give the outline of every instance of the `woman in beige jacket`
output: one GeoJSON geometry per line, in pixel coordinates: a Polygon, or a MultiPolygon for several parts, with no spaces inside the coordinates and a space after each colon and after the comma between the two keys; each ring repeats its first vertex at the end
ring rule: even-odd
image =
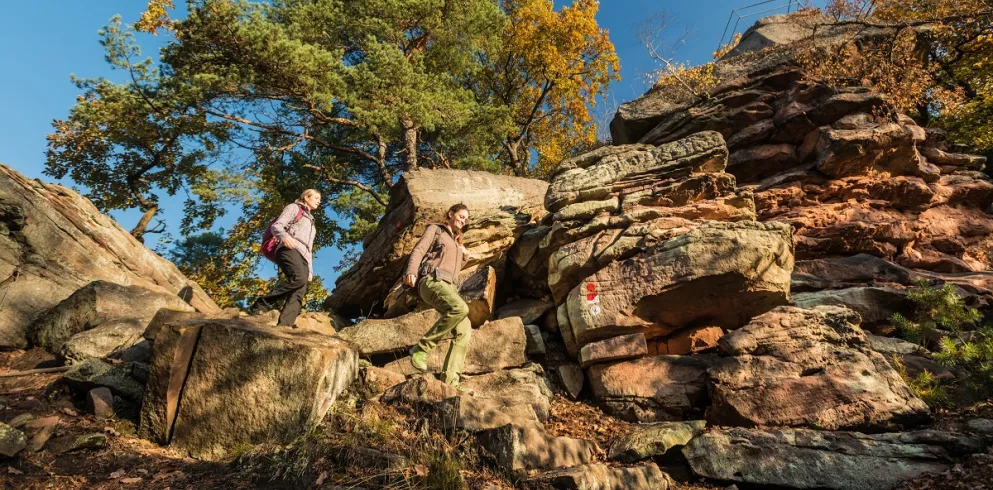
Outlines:
{"type": "Polygon", "coordinates": [[[411,363],[418,370],[427,371],[427,354],[445,337],[454,330],[454,337],[443,367],[444,380],[461,392],[472,394],[471,390],[460,385],[460,378],[463,370],[471,329],[468,317],[469,310],[454,284],[463,266],[468,259],[467,251],[462,244],[462,231],[469,217],[468,207],[461,203],[452,206],[447,212],[445,223],[429,225],[412,251],[403,280],[408,287],[416,286],[420,298],[442,314],[439,319],[411,350],[411,363]]]}

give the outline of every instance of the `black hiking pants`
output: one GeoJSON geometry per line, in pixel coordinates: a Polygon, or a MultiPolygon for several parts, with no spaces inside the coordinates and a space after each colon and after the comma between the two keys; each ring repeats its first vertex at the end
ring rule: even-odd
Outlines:
{"type": "Polygon", "coordinates": [[[285,298],[285,303],[282,308],[278,321],[278,325],[289,326],[294,325],[295,321],[301,310],[303,299],[307,291],[309,271],[308,265],[301,253],[294,249],[282,247],[277,251],[277,264],[283,276],[280,281],[271,292],[259,299],[266,305],[274,305],[285,298]]]}

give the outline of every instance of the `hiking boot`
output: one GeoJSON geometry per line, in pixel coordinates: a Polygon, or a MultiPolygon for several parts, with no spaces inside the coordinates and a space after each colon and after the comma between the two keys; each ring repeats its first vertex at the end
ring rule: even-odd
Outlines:
{"type": "Polygon", "coordinates": [[[419,347],[415,346],[410,350],[411,358],[411,363],[413,367],[419,371],[423,372],[427,372],[428,370],[427,362],[428,356],[427,352],[423,351],[419,347]]]}
{"type": "Polygon", "coordinates": [[[258,298],[248,307],[247,312],[248,314],[253,316],[261,314],[266,312],[270,310],[271,306],[265,302],[262,298],[258,298]]]}
{"type": "Polygon", "coordinates": [[[449,385],[456,390],[461,394],[466,394],[470,396],[474,396],[474,390],[467,387],[458,383],[453,383],[449,385]]]}

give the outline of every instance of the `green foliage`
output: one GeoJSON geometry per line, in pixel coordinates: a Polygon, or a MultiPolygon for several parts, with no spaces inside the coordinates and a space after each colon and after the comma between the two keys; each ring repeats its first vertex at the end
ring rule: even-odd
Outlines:
{"type": "Polygon", "coordinates": [[[946,366],[963,368],[971,374],[966,380],[967,385],[977,392],[989,394],[993,388],[993,327],[988,325],[971,332],[956,331],[954,336],[941,339],[939,346],[939,351],[934,354],[935,359],[946,366]]]}
{"type": "Polygon", "coordinates": [[[53,121],[55,131],[48,136],[48,149],[45,173],[56,178],[71,177],[74,181],[87,187],[87,195],[101,211],[138,207],[146,214],[132,233],[141,240],[158,209],[159,193],[175,194],[182,189],[190,189],[198,199],[187,200],[186,212],[191,225],[208,226],[223,212],[223,207],[214,205],[217,197],[213,189],[216,177],[207,167],[219,157],[217,142],[228,137],[229,124],[223,122],[209,121],[201,114],[191,109],[186,94],[166,86],[162,75],[149,59],[137,60],[141,53],[130,32],[122,27],[116,16],[101,34],[107,60],[113,67],[127,72],[130,82],[118,85],[106,79],[81,79],[73,77],[73,82],[83,91],[66,120],[53,121]]]}
{"type": "Polygon", "coordinates": [[[167,256],[186,276],[200,285],[220,307],[230,307],[243,305],[246,301],[267,289],[268,283],[257,276],[256,271],[260,255],[254,250],[239,249],[237,244],[230,243],[224,236],[224,229],[219,232],[208,232],[186,237],[175,244],[167,256]]]}
{"type": "MultiPolygon", "coordinates": [[[[358,2],[339,0],[189,0],[185,19],[171,19],[172,0],[149,0],[148,8],[132,29],[115,18],[102,34],[108,62],[125,72],[128,83],[116,84],[104,79],[76,81],[84,92],[66,121],[55,121],[49,140],[48,174],[61,178],[67,176],[91,189],[90,197],[105,211],[138,207],[147,213],[132,233],[141,238],[158,212],[159,195],[187,192],[182,232],[187,235],[208,227],[227,209],[240,207],[241,215],[224,240],[227,245],[216,255],[228,265],[245,263],[243,253],[256,247],[265,223],[305,188],[318,188],[340,220],[319,209],[317,250],[327,246],[341,246],[351,258],[385,208],[388,193],[400,174],[423,166],[504,171],[507,159],[496,160],[512,138],[518,172],[535,151],[543,169],[590,141],[591,125],[587,107],[617,75],[617,61],[606,32],[595,24],[596,1],[580,0],[556,13],[550,0],[495,2],[491,0],[373,0],[358,2]],[[170,35],[158,66],[148,59],[140,61],[133,31],[170,35]]],[[[221,292],[230,301],[238,301],[232,285],[221,292]]]]}
{"type": "MultiPolygon", "coordinates": [[[[915,310],[911,319],[898,314],[893,315],[892,321],[907,339],[925,346],[936,346],[937,350],[933,355],[936,360],[946,366],[959,368],[968,373],[964,383],[975,391],[988,393],[993,387],[993,326],[976,326],[983,316],[979,310],[966,306],[953,285],[947,284],[937,290],[925,283],[920,283],[908,292],[908,297],[915,305],[915,310]]],[[[939,385],[938,380],[929,377],[919,378],[915,380],[921,390],[933,390],[939,385]]]]}
{"type": "Polygon", "coordinates": [[[988,123],[993,110],[993,17],[989,0],[831,0],[826,5],[826,12],[840,20],[878,25],[903,26],[928,24],[924,32],[918,33],[904,28],[891,39],[877,39],[867,43],[848,43],[833,47],[826,57],[811,57],[808,64],[814,74],[829,81],[875,88],[892,96],[892,101],[900,111],[913,115],[919,122],[948,129],[950,140],[974,152],[984,153],[993,150],[993,127],[988,123]]]}
{"type": "Polygon", "coordinates": [[[947,283],[939,289],[935,289],[925,282],[919,282],[917,286],[908,291],[908,299],[916,306],[910,320],[900,314],[894,314],[890,319],[907,340],[925,346],[936,341],[938,337],[938,330],[959,331],[981,320],[981,313],[977,310],[966,306],[962,298],[957,294],[955,286],[947,283]]]}
{"type": "Polygon", "coordinates": [[[915,395],[923,401],[930,407],[943,407],[948,405],[950,401],[949,395],[942,381],[934,376],[930,371],[925,370],[921,372],[915,377],[911,377],[908,373],[905,365],[899,356],[893,355],[890,360],[891,364],[915,395]]]}

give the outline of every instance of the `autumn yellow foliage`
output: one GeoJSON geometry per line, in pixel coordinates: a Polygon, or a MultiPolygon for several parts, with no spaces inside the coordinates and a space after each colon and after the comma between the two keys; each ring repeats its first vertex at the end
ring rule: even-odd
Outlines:
{"type": "Polygon", "coordinates": [[[552,0],[504,0],[501,5],[510,19],[505,29],[503,48],[488,65],[488,73],[483,78],[487,90],[511,108],[513,124],[503,143],[504,155],[507,165],[517,173],[544,174],[569,155],[596,142],[597,129],[591,110],[612,80],[619,80],[619,61],[606,29],[599,27],[595,17],[600,4],[595,0],[579,0],[556,11],[552,0]],[[532,150],[537,155],[537,167],[529,170],[532,150]]]}
{"type": "Polygon", "coordinates": [[[986,0],[832,0],[824,10],[840,21],[864,25],[895,26],[899,28],[895,36],[874,42],[858,44],[851,42],[830,50],[822,49],[800,53],[799,60],[813,77],[832,84],[866,86],[889,95],[897,109],[917,119],[920,123],[947,129],[951,140],[973,151],[986,152],[993,150],[993,127],[989,123],[993,115],[993,3],[986,0]],[[926,23],[926,29],[916,29],[926,23]]]}

